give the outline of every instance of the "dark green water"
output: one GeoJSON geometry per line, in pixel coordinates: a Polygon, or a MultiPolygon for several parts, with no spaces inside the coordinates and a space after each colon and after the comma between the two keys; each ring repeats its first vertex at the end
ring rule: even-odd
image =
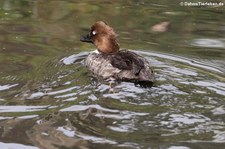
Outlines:
{"type": "MultiPolygon", "coordinates": [[[[181,6],[178,0],[169,1],[161,0],[153,2],[145,0],[139,1],[76,1],[70,0],[66,1],[40,0],[0,0],[0,149],[6,149],[10,148],[17,149],[75,149],[99,148],[172,149],[209,149],[214,148],[223,149],[225,145],[225,23],[225,6],[211,6],[207,7],[181,6]],[[100,82],[91,76],[84,65],[84,60],[88,53],[96,47],[92,45],[79,42],[80,36],[88,32],[91,25],[97,20],[102,20],[114,27],[118,34],[121,47],[131,49],[144,56],[151,64],[156,74],[156,82],[152,88],[142,88],[130,83],[120,83],[112,89],[106,84],[100,82]],[[166,28],[156,30],[156,26],[162,26],[163,22],[169,24],[166,28]]],[[[225,4],[224,0],[220,1],[225,4]]]]}

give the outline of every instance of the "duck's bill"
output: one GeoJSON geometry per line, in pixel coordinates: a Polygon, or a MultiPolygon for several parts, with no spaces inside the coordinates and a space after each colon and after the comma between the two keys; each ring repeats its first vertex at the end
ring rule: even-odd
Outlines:
{"type": "Polygon", "coordinates": [[[89,34],[86,35],[81,37],[80,40],[82,42],[84,42],[93,43],[91,39],[89,34]]]}

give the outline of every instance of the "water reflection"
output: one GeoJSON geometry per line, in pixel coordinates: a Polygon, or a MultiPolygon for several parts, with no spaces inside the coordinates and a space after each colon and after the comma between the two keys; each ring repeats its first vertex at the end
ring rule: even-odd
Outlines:
{"type": "Polygon", "coordinates": [[[0,145],[2,149],[10,149],[8,148],[13,149],[19,149],[17,148],[24,149],[40,149],[38,147],[26,145],[15,143],[6,143],[0,142],[0,145]]]}
{"type": "Polygon", "coordinates": [[[202,81],[192,82],[182,82],[180,83],[187,84],[191,84],[201,87],[205,87],[210,90],[213,91],[214,91],[218,94],[225,95],[225,83],[215,81],[213,82],[206,81],[200,80],[202,81]]]}
{"type": "Polygon", "coordinates": [[[44,110],[49,106],[20,106],[16,105],[18,106],[0,106],[0,111],[1,113],[8,112],[6,113],[13,112],[28,112],[39,111],[44,110]]]}
{"type": "MultiPolygon", "coordinates": [[[[65,71],[63,75],[58,74],[60,79],[53,83],[49,83],[50,85],[42,88],[43,92],[34,92],[27,99],[34,99],[38,97],[38,99],[44,100],[44,96],[49,96],[52,98],[58,99],[69,103],[69,105],[65,105],[58,101],[61,113],[60,120],[68,125],[60,125],[53,130],[56,132],[60,132],[65,135],[64,137],[72,141],[74,137],[95,143],[116,145],[121,146],[138,146],[138,144],[133,144],[127,140],[123,144],[119,143],[106,132],[107,138],[103,138],[97,134],[102,133],[99,127],[113,133],[124,133],[135,134],[147,130],[149,137],[153,137],[155,132],[151,132],[151,129],[156,128],[165,130],[160,133],[162,137],[171,137],[171,140],[178,139],[176,136],[183,135],[191,141],[199,135],[204,133],[213,132],[211,136],[204,138],[214,140],[215,142],[223,140],[223,131],[224,123],[217,122],[213,120],[213,116],[209,116],[204,113],[211,110],[212,114],[220,117],[224,110],[224,107],[217,108],[221,100],[220,96],[225,87],[223,83],[216,79],[222,72],[215,68],[203,64],[195,59],[195,63],[188,59],[160,53],[154,53],[137,51],[146,56],[155,69],[157,80],[156,84],[150,89],[136,86],[133,83],[123,82],[115,86],[112,93],[112,88],[106,84],[96,83],[96,80],[88,80],[92,82],[82,86],[74,86],[75,82],[74,78],[62,80],[62,78],[68,78],[75,73],[72,71],[65,71]],[[61,84],[63,85],[54,89],[50,84],[61,84]],[[71,115],[72,113],[73,117],[64,119],[64,113],[71,115]],[[70,105],[70,102],[80,104],[70,105]],[[202,115],[196,111],[203,111],[202,115]],[[209,79],[214,73],[213,79],[209,79]],[[208,92],[214,92],[211,96],[208,92]],[[79,115],[77,120],[75,115],[79,115]],[[211,71],[208,75],[207,71],[211,71]],[[87,127],[85,130],[83,126],[87,127]],[[181,86],[183,84],[187,86],[181,86]],[[214,89],[220,90],[220,92],[214,89]],[[98,126],[96,122],[100,125],[98,126]]],[[[61,60],[65,65],[62,67],[69,67],[72,65],[84,65],[82,61],[88,53],[77,53],[79,54],[66,57],[61,60]]],[[[50,136],[44,130],[42,135],[50,136]]],[[[201,141],[196,138],[194,141],[201,141]]],[[[55,124],[59,120],[54,120],[55,124]]],[[[179,141],[184,141],[181,137],[179,141]]],[[[58,115],[54,118],[59,119],[58,115]]],[[[41,121],[40,125],[44,124],[41,121]]]]}
{"type": "Polygon", "coordinates": [[[191,149],[189,147],[181,146],[171,146],[167,149],[191,149]]]}
{"type": "Polygon", "coordinates": [[[224,36],[222,28],[224,28],[224,7],[214,8],[180,7],[180,1],[176,0],[172,3],[164,0],[155,2],[147,1],[118,1],[118,3],[110,2],[60,1],[45,1],[41,0],[33,1],[17,1],[5,0],[0,2],[0,104],[0,122],[1,138],[0,146],[4,148],[83,148],[164,148],[175,149],[180,148],[184,149],[193,148],[224,148],[225,137],[224,100],[225,95],[224,64],[224,36]],[[142,55],[150,62],[154,69],[156,76],[156,81],[152,88],[145,88],[126,82],[119,83],[111,87],[106,83],[100,81],[93,77],[84,66],[84,59],[92,49],[94,45],[84,45],[79,42],[80,35],[96,20],[103,20],[114,26],[116,31],[120,34],[119,39],[123,48],[130,48],[142,55]]]}
{"type": "Polygon", "coordinates": [[[19,84],[8,85],[10,84],[6,85],[0,85],[0,91],[6,90],[16,86],[19,84]]]}
{"type": "Polygon", "coordinates": [[[88,54],[88,52],[80,52],[82,53],[72,55],[68,57],[66,57],[61,60],[63,63],[63,64],[67,65],[72,64],[79,60],[83,60],[85,57],[86,59],[86,57],[88,54]]]}
{"type": "Polygon", "coordinates": [[[195,39],[191,44],[191,45],[200,47],[215,48],[225,48],[225,41],[223,41],[219,39],[195,39]]]}
{"type": "MultiPolygon", "coordinates": [[[[31,101],[40,100],[49,106],[21,106],[17,105],[13,106],[0,106],[0,113],[35,112],[49,110],[58,111],[61,113],[48,117],[39,117],[38,114],[30,115],[18,116],[19,119],[37,119],[29,136],[31,140],[42,146],[41,141],[43,136],[50,138],[48,142],[45,141],[48,147],[52,147],[55,141],[55,134],[60,133],[60,139],[64,141],[61,143],[68,147],[74,146],[74,137],[79,143],[81,140],[95,143],[122,146],[136,147],[143,143],[142,140],[138,142],[134,141],[138,133],[143,133],[151,138],[156,133],[160,133],[163,139],[165,137],[170,140],[177,139],[181,141],[186,141],[182,138],[175,137],[183,134],[189,141],[193,141],[193,136],[195,141],[202,141],[198,138],[198,134],[211,133],[213,134],[203,139],[219,142],[223,141],[223,131],[224,123],[214,121],[214,114],[220,119],[224,111],[224,107],[220,105],[221,99],[224,95],[225,87],[224,83],[220,82],[220,78],[221,71],[207,64],[207,66],[196,60],[160,53],[155,53],[136,51],[145,56],[153,66],[157,77],[155,85],[151,88],[142,88],[131,83],[125,82],[116,85],[112,88],[108,85],[91,78],[88,72],[83,73],[85,67],[83,61],[88,52],[83,52],[62,58],[58,63],[63,63],[59,67],[64,70],[63,73],[57,73],[55,79],[48,83],[34,90],[29,90],[17,96],[22,96],[31,101]],[[82,85],[77,85],[80,80],[71,76],[78,74],[77,68],[82,69],[82,78],[89,78],[86,83],[82,83],[82,85]],[[134,140],[125,139],[123,143],[119,143],[121,133],[133,134],[134,140]],[[72,142],[67,144],[64,143],[65,140],[72,142]],[[106,130],[111,133],[105,133],[101,130],[106,130]],[[109,134],[117,134],[116,138],[109,134]],[[57,124],[60,120],[62,125],[57,124]],[[56,102],[52,104],[53,98],[56,102]],[[206,113],[211,112],[211,116],[206,113]],[[56,126],[50,129],[52,125],[56,126]],[[102,137],[103,134],[108,137],[102,137]],[[74,67],[71,71],[71,66],[74,67]]],[[[5,121],[12,120],[14,116],[10,117],[5,116],[0,119],[5,121]]],[[[14,90],[9,86],[3,86],[9,90],[14,90]]],[[[87,142],[82,145],[86,146],[87,142]]]]}

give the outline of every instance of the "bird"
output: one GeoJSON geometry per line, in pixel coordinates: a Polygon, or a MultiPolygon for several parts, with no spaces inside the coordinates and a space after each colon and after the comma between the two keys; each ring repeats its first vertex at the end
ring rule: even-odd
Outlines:
{"type": "Polygon", "coordinates": [[[106,23],[102,21],[96,21],[92,26],[88,34],[80,37],[80,41],[94,44],[97,48],[97,51],[91,52],[87,57],[85,61],[86,66],[92,73],[96,77],[100,79],[107,80],[112,80],[116,81],[121,82],[121,81],[132,82],[136,84],[152,84],[155,80],[155,76],[153,70],[150,65],[148,61],[142,56],[133,51],[126,49],[121,49],[117,37],[117,35],[112,27],[111,27],[106,23]]]}

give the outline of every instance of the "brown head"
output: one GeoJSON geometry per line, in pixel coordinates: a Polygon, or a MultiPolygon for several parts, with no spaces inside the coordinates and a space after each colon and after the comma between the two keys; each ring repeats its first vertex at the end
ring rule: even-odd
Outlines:
{"type": "Polygon", "coordinates": [[[90,32],[85,36],[81,37],[80,41],[84,42],[88,42],[92,43],[97,47],[100,52],[107,53],[114,53],[118,51],[119,51],[119,45],[117,41],[117,35],[114,31],[112,27],[108,26],[105,22],[101,21],[98,21],[92,26],[90,32]]]}

